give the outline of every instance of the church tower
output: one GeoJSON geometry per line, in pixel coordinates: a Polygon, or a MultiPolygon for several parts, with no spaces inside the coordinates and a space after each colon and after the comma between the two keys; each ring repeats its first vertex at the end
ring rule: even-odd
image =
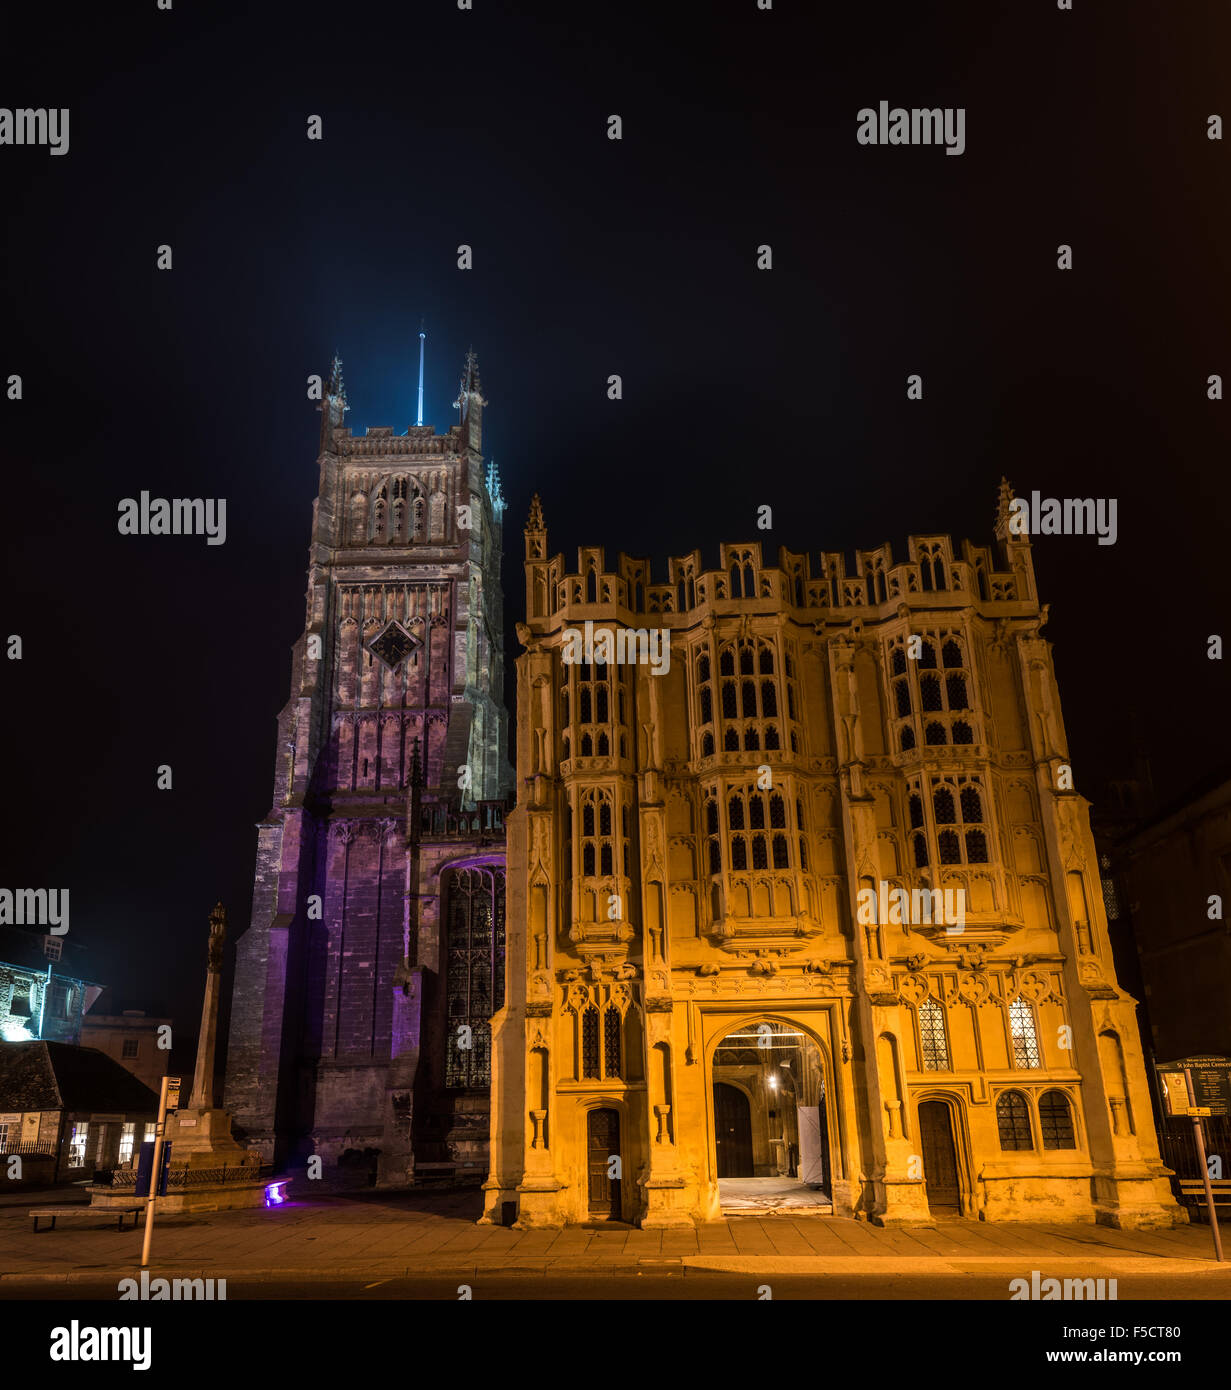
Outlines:
{"type": "Polygon", "coordinates": [[[238,944],[225,1102],[247,1142],[278,1164],[297,1165],[316,1153],[327,1171],[336,1163],[377,1169],[380,1182],[394,1185],[453,1170],[485,1171],[490,1012],[503,983],[503,802],[512,786],[504,702],[500,573],[504,503],[497,471],[482,455],[482,393],[474,351],[468,352],[456,405],[461,419],[444,435],[419,424],[398,435],[388,426],[352,435],[341,362],[336,356],[322,390],[318,496],[314,506],[304,632],[293,649],[291,695],[278,720],[273,805],[260,825],[252,921],[238,944]]]}

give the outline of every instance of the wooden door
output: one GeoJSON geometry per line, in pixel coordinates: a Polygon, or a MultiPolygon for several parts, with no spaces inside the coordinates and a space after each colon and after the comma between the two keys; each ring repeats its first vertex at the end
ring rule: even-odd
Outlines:
{"type": "Polygon", "coordinates": [[[589,1110],[587,1124],[588,1146],[588,1209],[590,1217],[619,1219],[621,1215],[621,1180],[611,1177],[611,1158],[620,1156],[619,1113],[613,1109],[604,1108],[589,1110]]]}
{"type": "Polygon", "coordinates": [[[739,1088],[726,1083],[715,1082],[713,1088],[714,1098],[717,1174],[718,1178],[755,1177],[753,1158],[750,1107],[747,1096],[739,1088]]]}
{"type": "Polygon", "coordinates": [[[961,1205],[956,1153],[950,1107],[941,1101],[927,1101],[919,1106],[920,1137],[925,1183],[929,1208],[932,1212],[960,1214],[961,1205]]]}

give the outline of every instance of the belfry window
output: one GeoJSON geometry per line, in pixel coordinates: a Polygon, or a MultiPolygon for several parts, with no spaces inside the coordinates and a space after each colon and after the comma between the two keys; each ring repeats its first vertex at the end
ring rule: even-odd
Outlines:
{"type": "Polygon", "coordinates": [[[503,1006],[505,986],[505,876],[502,868],[477,866],[449,870],[444,879],[447,954],[446,965],[446,1086],[470,1088],[489,1087],[491,1079],[491,1046],[490,1017],[503,1006]]]}

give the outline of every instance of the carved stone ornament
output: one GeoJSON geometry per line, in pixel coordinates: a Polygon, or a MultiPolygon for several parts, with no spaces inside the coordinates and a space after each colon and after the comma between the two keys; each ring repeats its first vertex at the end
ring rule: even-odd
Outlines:
{"type": "Polygon", "coordinates": [[[982,971],[986,965],[986,947],[976,944],[958,950],[958,961],[963,970],[974,971],[982,971]]]}
{"type": "Polygon", "coordinates": [[[955,994],[958,999],[977,1006],[984,1005],[992,995],[991,983],[986,973],[967,971],[958,976],[955,994]]]}
{"type": "Polygon", "coordinates": [[[917,1007],[930,993],[928,982],[922,974],[913,973],[904,977],[900,983],[898,992],[902,1000],[917,1007]]]}
{"type": "Polygon", "coordinates": [[[1047,1001],[1052,995],[1051,983],[1046,975],[1036,970],[1027,970],[1018,975],[1015,982],[1017,994],[1037,1003],[1047,1001]]]}

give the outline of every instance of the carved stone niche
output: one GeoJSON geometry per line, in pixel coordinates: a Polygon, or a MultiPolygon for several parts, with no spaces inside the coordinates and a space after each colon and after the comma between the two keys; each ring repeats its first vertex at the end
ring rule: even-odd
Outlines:
{"type": "Polygon", "coordinates": [[[594,922],[575,922],[569,932],[569,938],[584,957],[595,953],[626,952],[627,946],[634,938],[635,932],[630,924],[620,919],[594,922]]]}
{"type": "Polygon", "coordinates": [[[1093,999],[1114,1000],[1120,997],[1118,991],[1108,982],[1099,963],[1095,959],[1087,958],[1078,962],[1079,981],[1093,999]]]}

